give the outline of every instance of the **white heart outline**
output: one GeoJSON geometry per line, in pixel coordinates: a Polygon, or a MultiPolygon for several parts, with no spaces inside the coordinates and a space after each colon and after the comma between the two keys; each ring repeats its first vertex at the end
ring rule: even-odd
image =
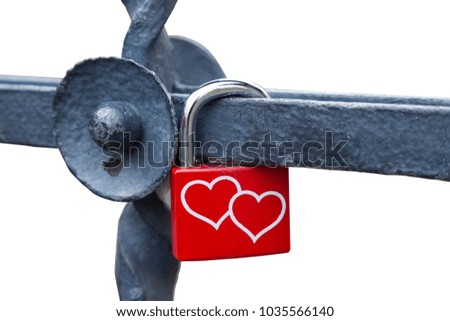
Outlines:
{"type": "Polygon", "coordinates": [[[263,193],[259,195],[252,191],[248,190],[243,190],[245,191],[240,191],[233,196],[230,201],[229,206],[229,212],[230,217],[236,226],[240,228],[244,232],[251,238],[254,244],[256,243],[259,238],[271,230],[278,225],[285,216],[286,208],[286,202],[282,194],[278,192],[274,191],[268,191],[263,193]],[[236,199],[243,195],[249,195],[255,198],[259,204],[264,197],[271,195],[279,198],[282,204],[282,208],[278,217],[275,221],[262,230],[255,236],[248,228],[246,228],[243,224],[239,222],[235,216],[232,208],[236,199]]]}
{"type": "Polygon", "coordinates": [[[208,187],[209,190],[211,190],[217,182],[225,180],[231,181],[235,185],[237,189],[237,193],[241,193],[241,187],[238,181],[234,178],[230,176],[219,176],[213,180],[209,183],[203,180],[195,180],[188,183],[184,186],[181,192],[181,201],[186,211],[193,216],[209,224],[218,230],[223,221],[227,218],[230,214],[229,210],[223,214],[221,218],[216,222],[192,210],[189,206],[186,200],[185,195],[187,191],[191,186],[199,184],[208,187]]]}

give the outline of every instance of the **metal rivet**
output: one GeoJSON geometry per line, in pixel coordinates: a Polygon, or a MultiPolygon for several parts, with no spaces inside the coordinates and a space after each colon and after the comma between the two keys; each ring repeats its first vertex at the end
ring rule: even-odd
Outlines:
{"type": "Polygon", "coordinates": [[[89,125],[90,134],[93,140],[102,148],[107,149],[113,146],[128,149],[134,142],[138,141],[141,135],[142,129],[141,119],[133,106],[129,103],[118,101],[113,101],[100,104],[100,105],[93,113],[89,125]]]}

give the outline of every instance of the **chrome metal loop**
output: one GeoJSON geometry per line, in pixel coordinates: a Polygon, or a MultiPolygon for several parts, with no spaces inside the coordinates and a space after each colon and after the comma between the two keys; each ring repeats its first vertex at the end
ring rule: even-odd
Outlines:
{"type": "Polygon", "coordinates": [[[255,95],[265,98],[270,98],[269,94],[260,86],[252,82],[226,79],[219,79],[207,83],[203,85],[197,90],[190,95],[186,101],[181,122],[179,138],[180,146],[180,167],[190,167],[195,166],[194,139],[194,130],[196,122],[196,117],[200,108],[209,102],[216,99],[231,96],[255,95]]]}

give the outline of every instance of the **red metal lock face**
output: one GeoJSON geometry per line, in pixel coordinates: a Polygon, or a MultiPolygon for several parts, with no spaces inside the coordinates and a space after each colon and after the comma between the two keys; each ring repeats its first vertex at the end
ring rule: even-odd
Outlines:
{"type": "Polygon", "coordinates": [[[268,98],[267,93],[257,85],[238,81],[219,80],[205,85],[191,95],[186,102],[180,130],[180,142],[186,144],[180,150],[181,168],[173,168],[171,174],[172,242],[174,256],[180,260],[201,260],[242,257],[289,252],[290,247],[288,168],[207,166],[193,167],[195,163],[194,151],[188,147],[193,145],[192,131],[194,127],[196,111],[205,103],[216,98],[233,94],[252,93],[268,98]]]}
{"type": "Polygon", "coordinates": [[[200,260],[264,255],[288,252],[290,248],[288,168],[248,167],[200,167],[198,168],[176,168],[172,170],[171,177],[172,199],[172,225],[173,253],[178,260],[200,260]]]}

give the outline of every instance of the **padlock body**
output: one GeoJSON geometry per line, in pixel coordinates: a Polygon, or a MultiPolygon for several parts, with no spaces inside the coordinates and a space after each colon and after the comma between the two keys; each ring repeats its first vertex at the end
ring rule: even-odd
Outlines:
{"type": "Polygon", "coordinates": [[[173,255],[179,260],[203,260],[232,258],[283,253],[290,251],[289,196],[288,168],[248,167],[222,167],[203,166],[190,168],[173,168],[171,173],[172,225],[173,255]]]}

